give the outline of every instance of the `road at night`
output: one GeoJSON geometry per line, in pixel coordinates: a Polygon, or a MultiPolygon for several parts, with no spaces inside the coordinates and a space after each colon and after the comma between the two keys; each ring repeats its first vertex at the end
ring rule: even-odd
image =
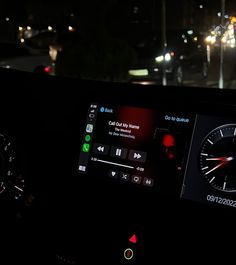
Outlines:
{"type": "MultiPolygon", "coordinates": [[[[209,67],[209,72],[207,80],[203,80],[202,76],[199,74],[190,77],[186,77],[184,83],[185,86],[196,86],[218,88],[219,86],[219,81],[220,63],[219,50],[214,50],[216,51],[212,52],[211,61],[209,67]]],[[[224,86],[225,88],[236,89],[236,49],[230,49],[230,48],[224,52],[224,86]]]]}

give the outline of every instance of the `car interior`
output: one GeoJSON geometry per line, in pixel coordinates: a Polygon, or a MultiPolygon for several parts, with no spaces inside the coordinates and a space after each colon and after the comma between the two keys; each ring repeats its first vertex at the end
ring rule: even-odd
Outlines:
{"type": "Polygon", "coordinates": [[[79,265],[102,264],[117,265],[216,264],[233,264],[235,259],[236,187],[236,1],[222,0],[144,0],[68,1],[43,0],[10,2],[2,0],[0,11],[0,231],[0,265],[79,265]]]}
{"type": "Polygon", "coordinates": [[[222,259],[227,264],[234,256],[236,189],[236,107],[235,103],[236,91],[232,89],[223,89],[178,87],[151,85],[147,87],[138,84],[95,81],[43,75],[16,71],[8,69],[0,69],[1,86],[0,177],[1,228],[1,264],[165,264],[172,262],[187,264],[198,262],[214,262],[222,259]]]}

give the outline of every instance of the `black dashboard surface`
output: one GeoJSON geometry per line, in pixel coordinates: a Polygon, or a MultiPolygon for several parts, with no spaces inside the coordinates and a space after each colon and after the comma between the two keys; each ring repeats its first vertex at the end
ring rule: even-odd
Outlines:
{"type": "Polygon", "coordinates": [[[203,258],[212,262],[222,257],[225,261],[233,256],[230,240],[235,237],[236,177],[235,161],[236,157],[236,91],[181,87],[142,86],[129,84],[107,83],[28,74],[2,69],[0,73],[1,79],[0,116],[1,164],[0,187],[1,218],[2,264],[119,264],[158,264],[164,259],[166,263],[175,261],[184,263],[201,262],[203,258]]]}

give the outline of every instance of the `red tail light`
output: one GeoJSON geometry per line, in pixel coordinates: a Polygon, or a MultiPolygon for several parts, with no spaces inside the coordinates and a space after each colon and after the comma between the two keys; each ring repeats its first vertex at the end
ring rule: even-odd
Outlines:
{"type": "Polygon", "coordinates": [[[53,73],[52,72],[52,67],[48,66],[44,67],[44,73],[49,74],[53,73]]]}

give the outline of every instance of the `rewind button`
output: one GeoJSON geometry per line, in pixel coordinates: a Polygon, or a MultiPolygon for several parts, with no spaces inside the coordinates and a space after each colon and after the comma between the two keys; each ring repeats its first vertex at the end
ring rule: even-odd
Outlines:
{"type": "Polygon", "coordinates": [[[94,143],[93,148],[93,152],[97,154],[107,155],[109,151],[109,146],[107,145],[96,143],[94,143]]]}

